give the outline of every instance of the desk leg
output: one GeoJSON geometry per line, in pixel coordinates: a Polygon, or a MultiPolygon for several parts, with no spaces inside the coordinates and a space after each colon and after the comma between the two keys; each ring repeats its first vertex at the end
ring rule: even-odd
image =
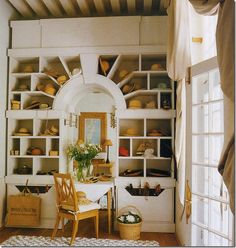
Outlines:
{"type": "Polygon", "coordinates": [[[108,233],[111,234],[111,188],[107,193],[107,204],[108,218],[108,233]]]}

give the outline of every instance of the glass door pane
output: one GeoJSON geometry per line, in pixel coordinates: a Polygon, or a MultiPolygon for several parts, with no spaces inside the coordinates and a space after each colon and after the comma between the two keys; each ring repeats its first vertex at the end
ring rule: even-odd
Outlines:
{"type": "Polygon", "coordinates": [[[192,172],[194,176],[193,175],[192,182],[192,191],[196,193],[199,193],[203,195],[208,195],[208,168],[204,166],[194,165],[193,166],[193,170],[192,172]]]}
{"type": "Polygon", "coordinates": [[[207,164],[208,162],[208,137],[203,135],[193,135],[192,140],[192,157],[193,163],[207,164]]]}
{"type": "Polygon", "coordinates": [[[209,89],[208,82],[208,73],[204,73],[206,74],[197,75],[199,76],[193,78],[192,82],[192,90],[194,94],[192,96],[192,100],[193,104],[198,104],[206,102],[208,102],[209,98],[209,92],[208,87],[209,89]]]}
{"type": "Polygon", "coordinates": [[[192,208],[193,212],[192,219],[194,223],[202,225],[208,226],[208,199],[201,197],[193,195],[192,200],[192,208]]]}
{"type": "Polygon", "coordinates": [[[208,105],[195,105],[197,106],[193,106],[192,111],[192,132],[195,133],[204,133],[208,132],[208,125],[209,121],[208,114],[208,105]]]}
{"type": "Polygon", "coordinates": [[[192,246],[208,246],[208,232],[207,230],[202,228],[195,225],[193,225],[192,228],[192,246]]]}

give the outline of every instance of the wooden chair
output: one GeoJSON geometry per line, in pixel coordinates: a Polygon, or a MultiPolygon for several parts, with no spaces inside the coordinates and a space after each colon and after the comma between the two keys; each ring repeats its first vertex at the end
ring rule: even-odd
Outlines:
{"type": "Polygon", "coordinates": [[[70,245],[72,245],[76,236],[78,228],[78,224],[79,220],[93,217],[94,219],[96,238],[98,238],[99,214],[100,205],[96,203],[91,203],[87,205],[79,205],[74,183],[70,174],[53,173],[55,185],[57,200],[57,205],[58,211],[56,221],[52,235],[51,239],[55,239],[54,238],[57,232],[60,221],[62,221],[62,231],[64,231],[64,219],[68,219],[73,221],[73,227],[70,245]]]}

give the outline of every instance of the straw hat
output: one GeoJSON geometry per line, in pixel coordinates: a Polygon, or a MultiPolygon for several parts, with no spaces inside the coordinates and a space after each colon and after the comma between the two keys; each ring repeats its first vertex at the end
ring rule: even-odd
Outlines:
{"type": "Polygon", "coordinates": [[[129,128],[125,131],[127,132],[123,134],[126,136],[136,136],[138,132],[137,133],[137,129],[133,128],[129,128]]]}
{"type": "Polygon", "coordinates": [[[49,135],[53,135],[54,136],[58,135],[59,131],[57,127],[55,126],[51,126],[50,129],[47,130],[47,132],[49,135]]]}
{"type": "Polygon", "coordinates": [[[62,75],[58,77],[57,80],[58,84],[62,85],[67,81],[67,77],[64,75],[62,75]]]}
{"type": "Polygon", "coordinates": [[[122,79],[130,73],[126,70],[121,70],[119,73],[119,78],[122,79]]]}
{"type": "Polygon", "coordinates": [[[159,63],[156,63],[151,65],[151,70],[154,71],[164,70],[163,66],[159,63]]]}
{"type": "Polygon", "coordinates": [[[104,60],[100,60],[100,64],[102,69],[105,73],[109,70],[110,66],[108,61],[104,60]]]}
{"type": "Polygon", "coordinates": [[[86,198],[86,193],[82,191],[80,191],[76,192],[76,193],[78,200],[79,205],[87,205],[91,203],[93,201],[90,201],[90,200],[86,198]]]}
{"type": "Polygon", "coordinates": [[[128,84],[124,85],[124,87],[122,89],[123,94],[127,94],[133,91],[135,87],[135,85],[133,84],[128,84]]]}
{"type": "Polygon", "coordinates": [[[133,100],[135,99],[129,101],[129,107],[127,108],[132,109],[138,109],[142,108],[142,104],[140,100],[135,100],[137,99],[133,100]]]}
{"type": "Polygon", "coordinates": [[[40,102],[33,100],[29,106],[24,109],[37,109],[39,107],[40,103],[40,102]]]}
{"type": "Polygon", "coordinates": [[[148,136],[162,136],[163,135],[161,131],[155,129],[151,130],[148,134],[148,136]]]}
{"type": "Polygon", "coordinates": [[[20,84],[17,90],[20,91],[27,91],[29,89],[27,85],[25,84],[20,84]]]}
{"type": "Polygon", "coordinates": [[[27,128],[21,127],[23,128],[19,128],[19,130],[15,133],[14,134],[14,135],[19,136],[27,136],[31,135],[31,134],[27,128]]]}
{"type": "Polygon", "coordinates": [[[80,74],[82,72],[81,68],[74,68],[72,71],[72,76],[74,76],[80,74]]]}
{"type": "Polygon", "coordinates": [[[23,72],[26,73],[30,73],[34,72],[34,70],[32,65],[27,65],[23,68],[23,72]]]}
{"type": "Polygon", "coordinates": [[[45,86],[43,91],[48,94],[54,96],[56,92],[56,89],[52,83],[47,83],[49,84],[45,84],[47,85],[45,86]]]}
{"type": "Polygon", "coordinates": [[[145,104],[145,108],[148,109],[155,109],[156,107],[155,101],[151,101],[146,103],[145,104]]]}

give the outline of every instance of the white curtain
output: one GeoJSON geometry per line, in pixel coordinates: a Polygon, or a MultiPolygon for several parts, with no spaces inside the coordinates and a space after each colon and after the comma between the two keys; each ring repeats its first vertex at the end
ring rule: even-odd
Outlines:
{"type": "Polygon", "coordinates": [[[232,212],[234,213],[234,204],[235,200],[234,195],[234,170],[235,172],[234,159],[235,155],[234,154],[234,56],[235,52],[234,29],[235,22],[234,17],[234,12],[235,4],[233,0],[213,0],[209,1],[205,0],[189,0],[195,9],[198,13],[206,15],[210,15],[215,14],[218,10],[218,18],[216,34],[217,52],[217,56],[220,74],[221,82],[221,87],[223,91],[224,95],[224,119],[225,129],[224,144],[218,169],[221,174],[226,185],[228,189],[230,197],[230,204],[232,212]]]}
{"type": "Polygon", "coordinates": [[[185,191],[185,173],[186,165],[185,161],[186,151],[186,145],[185,143],[186,135],[186,76],[187,68],[191,65],[190,52],[189,27],[188,4],[188,0],[171,0],[169,7],[167,8],[168,20],[168,33],[167,56],[167,69],[169,77],[173,80],[178,82],[177,83],[176,125],[175,152],[176,159],[177,165],[177,184],[179,195],[179,199],[183,206],[184,205],[185,191]]]}

